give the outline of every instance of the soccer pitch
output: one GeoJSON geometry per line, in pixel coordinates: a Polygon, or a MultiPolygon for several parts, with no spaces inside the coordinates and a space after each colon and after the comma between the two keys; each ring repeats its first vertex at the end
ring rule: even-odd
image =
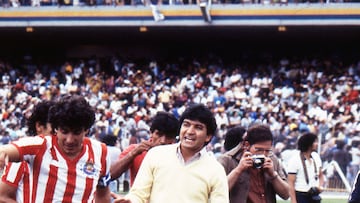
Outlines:
{"type": "MultiPolygon", "coordinates": [[[[322,203],[347,203],[347,199],[327,199],[323,198],[321,202],[322,203]]],[[[277,203],[288,203],[291,201],[289,200],[277,200],[277,203]]]]}

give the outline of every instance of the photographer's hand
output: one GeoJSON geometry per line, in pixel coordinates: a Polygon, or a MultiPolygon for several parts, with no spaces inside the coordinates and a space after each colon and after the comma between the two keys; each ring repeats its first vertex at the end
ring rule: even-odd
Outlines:
{"type": "Polygon", "coordinates": [[[236,168],[238,170],[243,171],[253,166],[252,154],[250,152],[246,151],[245,151],[242,156],[238,165],[236,168]]]}
{"type": "Polygon", "coordinates": [[[265,161],[263,165],[263,168],[264,170],[270,178],[271,180],[271,178],[275,178],[276,175],[279,175],[274,171],[274,167],[272,159],[268,157],[265,157],[265,161]]]}
{"type": "Polygon", "coordinates": [[[228,175],[228,181],[229,189],[231,189],[234,185],[238,179],[238,178],[244,171],[253,166],[253,162],[251,157],[251,153],[247,151],[245,151],[242,156],[238,164],[228,175]]]}

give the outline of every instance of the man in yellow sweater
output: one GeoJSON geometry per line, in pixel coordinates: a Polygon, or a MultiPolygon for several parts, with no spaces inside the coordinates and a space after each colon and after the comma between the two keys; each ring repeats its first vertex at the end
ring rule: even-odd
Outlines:
{"type": "Polygon", "coordinates": [[[180,118],[180,142],[175,144],[159,146],[153,148],[149,150],[142,163],[133,185],[129,193],[124,198],[114,194],[115,199],[114,203],[143,203],[147,202],[152,203],[204,203],[208,202],[217,203],[229,203],[227,178],[223,167],[216,159],[207,152],[205,146],[209,143],[216,131],[216,122],[212,113],[208,108],[201,104],[193,104],[186,109],[180,118]]]}

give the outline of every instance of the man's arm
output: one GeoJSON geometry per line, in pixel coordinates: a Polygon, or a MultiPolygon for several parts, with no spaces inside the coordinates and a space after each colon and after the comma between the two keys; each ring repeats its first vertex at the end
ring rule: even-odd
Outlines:
{"type": "Polygon", "coordinates": [[[319,188],[322,193],[324,189],[325,188],[323,188],[325,180],[324,174],[321,167],[320,166],[319,177],[319,188]]]}
{"type": "Polygon", "coordinates": [[[0,181],[0,203],[16,203],[16,194],[17,188],[9,185],[7,184],[2,181],[0,181]]]}
{"type": "Polygon", "coordinates": [[[150,142],[146,141],[144,141],[134,148],[129,150],[126,150],[122,153],[127,153],[124,157],[120,158],[111,165],[110,171],[111,177],[112,179],[116,179],[120,177],[125,171],[127,171],[135,158],[144,151],[150,150],[151,146],[150,142]]]}
{"type": "Polygon", "coordinates": [[[113,203],[131,203],[131,200],[128,199],[123,196],[119,195],[120,194],[111,193],[111,197],[115,200],[114,201],[113,203]]]}
{"type": "Polygon", "coordinates": [[[0,170],[2,170],[4,168],[8,161],[13,162],[21,161],[20,160],[20,154],[17,148],[12,144],[8,144],[0,147],[0,170]]]}
{"type": "Polygon", "coordinates": [[[296,174],[288,174],[288,179],[290,191],[290,197],[291,203],[297,203],[295,190],[295,186],[296,174]]]}
{"type": "Polygon", "coordinates": [[[95,203],[101,203],[110,202],[111,199],[109,187],[97,187],[95,195],[95,203]]]}
{"type": "Polygon", "coordinates": [[[282,166],[281,165],[277,160],[278,159],[273,160],[275,161],[277,166],[275,170],[274,165],[274,163],[272,159],[268,157],[266,157],[263,167],[266,172],[268,176],[268,180],[272,185],[276,193],[277,194],[283,199],[285,200],[289,198],[289,184],[286,182],[285,177],[282,170],[283,170],[282,166]]]}
{"type": "Polygon", "coordinates": [[[133,160],[135,159],[136,155],[136,154],[131,151],[123,157],[116,160],[111,166],[110,171],[111,177],[112,179],[116,179],[120,177],[126,170],[128,170],[133,160]]]}
{"type": "Polygon", "coordinates": [[[269,181],[271,182],[274,189],[276,193],[277,194],[283,199],[285,200],[289,198],[289,184],[284,180],[276,173],[270,178],[273,178],[269,181]]]}
{"type": "Polygon", "coordinates": [[[244,152],[244,153],[240,160],[238,165],[227,175],[228,183],[229,190],[231,190],[234,186],[240,175],[249,168],[253,166],[253,162],[251,157],[251,153],[249,152],[244,152]]]}

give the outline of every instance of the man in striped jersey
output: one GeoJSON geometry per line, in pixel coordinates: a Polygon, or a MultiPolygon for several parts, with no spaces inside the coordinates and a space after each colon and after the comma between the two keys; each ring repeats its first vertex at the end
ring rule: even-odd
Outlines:
{"type": "Polygon", "coordinates": [[[70,203],[75,202],[110,202],[110,194],[108,186],[110,178],[109,172],[110,160],[107,154],[107,150],[106,145],[98,141],[86,137],[95,120],[95,113],[93,109],[83,97],[76,95],[63,97],[50,108],[48,116],[48,120],[54,132],[52,136],[39,137],[41,136],[24,138],[7,145],[0,147],[0,168],[4,167],[6,160],[15,161],[26,160],[29,164],[31,185],[30,190],[30,202],[66,202],[70,203]]]}
{"type": "MultiPolygon", "coordinates": [[[[6,169],[1,179],[0,186],[0,202],[6,202],[8,203],[15,202],[30,203],[29,194],[29,188],[30,190],[29,181],[29,167],[26,161],[20,162],[9,162],[6,167],[6,169]]],[[[49,108],[54,104],[50,101],[42,101],[36,105],[33,109],[31,114],[27,120],[27,125],[30,136],[34,136],[38,135],[41,136],[50,135],[51,131],[51,126],[47,121],[49,108]]]]}

